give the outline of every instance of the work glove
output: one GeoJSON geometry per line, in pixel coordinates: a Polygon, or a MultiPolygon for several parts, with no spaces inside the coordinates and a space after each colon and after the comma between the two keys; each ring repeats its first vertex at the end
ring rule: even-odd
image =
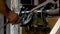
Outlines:
{"type": "Polygon", "coordinates": [[[16,24],[18,24],[20,20],[20,16],[13,12],[10,12],[8,16],[8,19],[9,23],[16,24]]]}

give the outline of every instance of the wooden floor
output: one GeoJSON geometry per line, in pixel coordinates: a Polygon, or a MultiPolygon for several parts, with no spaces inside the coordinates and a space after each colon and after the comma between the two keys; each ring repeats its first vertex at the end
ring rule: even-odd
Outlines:
{"type": "Polygon", "coordinates": [[[48,19],[48,25],[50,26],[51,30],[57,21],[59,17],[60,16],[56,17],[52,17],[46,19],[48,19]]]}

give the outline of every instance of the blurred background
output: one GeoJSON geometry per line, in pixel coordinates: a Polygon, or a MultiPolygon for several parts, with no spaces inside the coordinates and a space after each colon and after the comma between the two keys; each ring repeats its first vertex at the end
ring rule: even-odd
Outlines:
{"type": "Polygon", "coordinates": [[[60,3],[59,5],[59,0],[6,0],[6,3],[9,9],[10,8],[12,10],[21,17],[20,23],[18,24],[10,24],[12,23],[5,24],[9,21],[8,20],[4,15],[0,13],[0,27],[1,25],[0,30],[0,34],[51,34],[52,31],[53,33],[54,34],[60,34],[60,22],[57,26],[56,24],[58,23],[60,16],[60,9],[59,11],[60,8],[59,7],[60,3]],[[55,29],[54,33],[53,30],[56,25],[57,27],[55,29]],[[21,22],[21,26],[20,24],[21,22]],[[39,8],[36,8],[37,7],[39,8]],[[31,11],[32,11],[32,12],[31,13],[31,11]]]}

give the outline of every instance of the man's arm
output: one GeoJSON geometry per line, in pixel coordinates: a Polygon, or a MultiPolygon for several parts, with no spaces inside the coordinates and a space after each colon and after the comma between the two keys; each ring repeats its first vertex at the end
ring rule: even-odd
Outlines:
{"type": "Polygon", "coordinates": [[[18,20],[19,16],[10,10],[7,6],[5,0],[0,0],[0,13],[1,13],[6,17],[8,18],[9,22],[14,23],[18,20]]]}

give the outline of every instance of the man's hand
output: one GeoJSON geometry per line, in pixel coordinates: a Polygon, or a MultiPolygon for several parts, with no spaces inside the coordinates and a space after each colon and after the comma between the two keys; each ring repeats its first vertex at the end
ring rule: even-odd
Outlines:
{"type": "Polygon", "coordinates": [[[8,16],[8,18],[9,22],[13,24],[17,24],[19,19],[19,17],[16,13],[12,12],[10,12],[8,16]]]}
{"type": "Polygon", "coordinates": [[[17,20],[18,22],[19,16],[9,9],[7,5],[6,4],[6,0],[0,0],[0,13],[2,13],[7,19],[8,17],[8,19],[10,23],[15,23],[13,24],[18,23],[17,20]]]}

